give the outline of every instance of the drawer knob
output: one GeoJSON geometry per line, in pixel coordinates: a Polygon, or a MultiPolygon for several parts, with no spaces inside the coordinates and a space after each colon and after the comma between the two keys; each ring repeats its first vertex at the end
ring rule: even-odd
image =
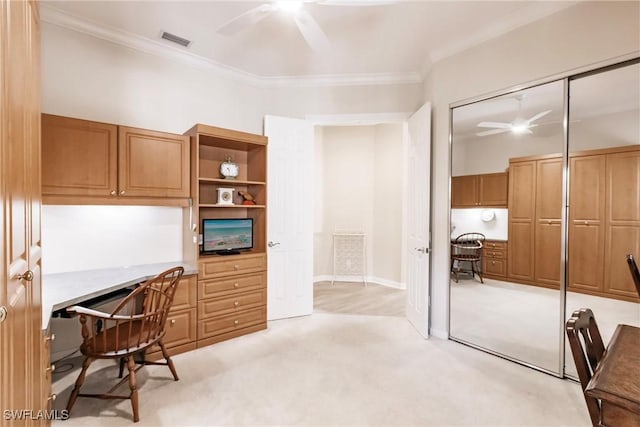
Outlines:
{"type": "Polygon", "coordinates": [[[55,401],[57,397],[58,396],[54,393],[52,394],[51,394],[47,400],[50,401],[55,401]]]}
{"type": "Polygon", "coordinates": [[[114,196],[118,193],[114,190],[112,190],[110,193],[110,195],[114,196]]]}
{"type": "Polygon", "coordinates": [[[235,307],[239,306],[239,302],[237,301],[235,301],[234,304],[235,307]]]}
{"type": "Polygon", "coordinates": [[[233,288],[238,288],[239,286],[240,285],[236,282],[236,284],[235,282],[233,286],[235,287],[233,288]]]}
{"type": "Polygon", "coordinates": [[[234,320],[234,325],[238,325],[239,324],[239,320],[234,320]]]}
{"type": "Polygon", "coordinates": [[[495,265],[495,261],[492,261],[492,265],[495,265]]]}
{"type": "Polygon", "coordinates": [[[125,190],[121,190],[120,193],[120,195],[125,195],[125,190]]]}
{"type": "Polygon", "coordinates": [[[51,335],[46,337],[45,340],[45,342],[50,341],[54,341],[56,337],[55,334],[51,334],[51,335]]]}
{"type": "Polygon", "coordinates": [[[235,271],[236,270],[238,270],[240,266],[236,264],[234,266],[235,271]]]}
{"type": "Polygon", "coordinates": [[[175,319],[171,319],[170,321],[170,325],[173,326],[176,324],[176,320],[175,319]]]}

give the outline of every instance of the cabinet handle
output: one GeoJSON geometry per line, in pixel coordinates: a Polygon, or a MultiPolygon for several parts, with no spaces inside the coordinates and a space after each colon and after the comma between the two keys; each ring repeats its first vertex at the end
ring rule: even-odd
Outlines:
{"type": "Polygon", "coordinates": [[[234,264],[234,269],[237,270],[241,267],[240,266],[236,264],[235,266],[234,264]]]}
{"type": "Polygon", "coordinates": [[[237,301],[235,301],[234,304],[235,307],[238,307],[239,306],[239,302],[237,301]]]}
{"type": "Polygon", "coordinates": [[[589,222],[588,221],[584,221],[584,225],[587,226],[589,226],[589,222]]]}
{"type": "Polygon", "coordinates": [[[55,365],[53,364],[51,364],[50,367],[45,370],[45,371],[48,375],[48,373],[53,373],[55,370],[55,365]]]}
{"type": "Polygon", "coordinates": [[[30,282],[33,280],[34,276],[33,272],[30,270],[28,270],[22,274],[19,274],[15,277],[19,280],[24,280],[30,282]]]}
{"type": "Polygon", "coordinates": [[[171,319],[170,321],[170,325],[173,326],[175,325],[176,321],[175,319],[171,319]]]}
{"type": "Polygon", "coordinates": [[[492,265],[495,265],[496,262],[494,261],[492,261],[492,265]]]}
{"type": "Polygon", "coordinates": [[[113,196],[115,196],[117,194],[116,190],[113,190],[109,193],[113,196]]]}
{"type": "Polygon", "coordinates": [[[51,394],[47,400],[48,401],[55,401],[57,397],[58,396],[54,393],[52,394],[51,394]]]}
{"type": "Polygon", "coordinates": [[[239,320],[234,320],[234,325],[238,325],[239,324],[239,320]]]}
{"type": "Polygon", "coordinates": [[[233,286],[235,287],[233,288],[238,288],[239,286],[240,285],[236,282],[236,284],[235,282],[233,286]]]}
{"type": "Polygon", "coordinates": [[[56,337],[55,334],[51,334],[51,335],[46,337],[45,340],[45,342],[50,341],[54,341],[56,337]]]}
{"type": "Polygon", "coordinates": [[[120,193],[120,195],[125,195],[125,190],[121,190],[120,193]]]}

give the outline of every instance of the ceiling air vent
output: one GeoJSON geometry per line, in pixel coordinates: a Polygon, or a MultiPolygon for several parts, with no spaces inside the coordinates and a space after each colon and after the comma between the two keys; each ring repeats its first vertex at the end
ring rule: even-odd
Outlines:
{"type": "Polygon", "coordinates": [[[163,31],[161,37],[163,39],[167,40],[185,47],[189,47],[191,43],[191,41],[173,34],[166,32],[163,31]]]}

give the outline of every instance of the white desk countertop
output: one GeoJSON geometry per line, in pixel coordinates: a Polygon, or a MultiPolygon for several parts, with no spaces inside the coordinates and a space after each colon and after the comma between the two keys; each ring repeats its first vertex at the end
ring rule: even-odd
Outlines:
{"type": "Polygon", "coordinates": [[[185,269],[184,276],[198,274],[198,267],[191,264],[182,262],[161,263],[138,265],[91,270],[42,275],[42,330],[48,328],[50,318],[53,311],[78,304],[95,297],[145,281],[168,269],[182,265],[185,269]]]}

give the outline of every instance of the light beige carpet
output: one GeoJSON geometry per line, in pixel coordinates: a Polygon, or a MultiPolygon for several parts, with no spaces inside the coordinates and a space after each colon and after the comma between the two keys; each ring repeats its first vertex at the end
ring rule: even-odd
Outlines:
{"type": "MultiPolygon", "coordinates": [[[[534,426],[589,426],[587,410],[578,384],[538,372],[450,341],[421,338],[406,319],[398,316],[339,314],[317,311],[313,315],[270,322],[267,330],[175,356],[174,361],[181,379],[177,382],[172,381],[168,369],[161,366],[144,367],[139,373],[141,422],[137,426],[534,426]]],[[[79,398],[69,420],[53,422],[54,427],[90,426],[132,426],[130,401],[108,401],[79,398]]],[[[104,390],[118,373],[115,364],[103,364],[92,368],[87,378],[88,390],[104,390]]],[[[53,388],[59,397],[54,404],[59,410],[64,407],[77,373],[77,365],[71,372],[55,374],[53,388]]]]}

